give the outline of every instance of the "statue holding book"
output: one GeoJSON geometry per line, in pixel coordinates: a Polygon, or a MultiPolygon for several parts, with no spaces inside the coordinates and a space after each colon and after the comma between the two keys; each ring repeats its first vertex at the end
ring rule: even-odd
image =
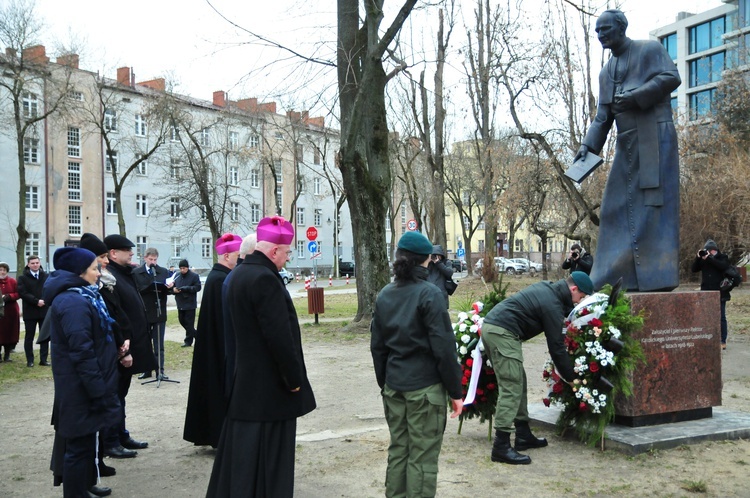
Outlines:
{"type": "Polygon", "coordinates": [[[670,95],[681,83],[677,68],[664,48],[658,41],[629,39],[625,34],[628,21],[620,10],[607,10],[597,20],[596,31],[603,48],[610,49],[612,55],[599,74],[599,98],[597,114],[575,157],[576,162],[592,163],[592,155],[599,154],[614,122],[617,128],[616,151],[601,205],[597,257],[590,276],[597,290],[607,283],[613,284],[622,276],[623,288],[632,291],[668,291],[678,287],[679,231],[679,169],[676,130],[673,123],[670,95]]]}

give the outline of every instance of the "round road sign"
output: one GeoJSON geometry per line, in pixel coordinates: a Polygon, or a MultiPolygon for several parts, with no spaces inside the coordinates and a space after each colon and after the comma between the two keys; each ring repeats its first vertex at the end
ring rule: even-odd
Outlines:
{"type": "Polygon", "coordinates": [[[407,229],[410,231],[416,231],[418,228],[417,221],[414,219],[409,219],[407,223],[407,229]]]}

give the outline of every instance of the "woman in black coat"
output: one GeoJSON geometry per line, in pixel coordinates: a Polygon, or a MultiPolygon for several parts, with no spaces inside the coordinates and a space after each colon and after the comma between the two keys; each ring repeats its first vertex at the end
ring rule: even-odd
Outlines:
{"type": "Polygon", "coordinates": [[[112,320],[98,291],[97,280],[100,274],[95,254],[85,249],[67,247],[56,250],[53,261],[56,271],[51,274],[44,287],[44,301],[50,304],[50,329],[53,377],[55,386],[55,424],[58,435],[66,440],[63,467],[63,488],[65,497],[89,496],[88,490],[94,479],[92,473],[96,456],[96,432],[110,425],[120,416],[120,405],[117,395],[117,367],[118,353],[112,330],[112,320]]]}

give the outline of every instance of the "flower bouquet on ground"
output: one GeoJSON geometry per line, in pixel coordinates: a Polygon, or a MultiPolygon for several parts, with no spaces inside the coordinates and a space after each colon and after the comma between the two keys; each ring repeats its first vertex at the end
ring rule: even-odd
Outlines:
{"type": "Polygon", "coordinates": [[[456,342],[458,360],[463,374],[462,383],[464,402],[463,410],[459,417],[459,435],[464,420],[478,417],[482,424],[486,419],[489,423],[489,434],[492,435],[492,422],[498,395],[496,379],[489,356],[485,353],[481,338],[481,330],[484,317],[490,310],[496,304],[504,299],[507,288],[500,283],[495,285],[494,290],[480,301],[472,303],[470,310],[459,312],[457,319],[453,326],[456,342]]]}
{"type": "Polygon", "coordinates": [[[574,427],[580,439],[591,445],[603,440],[605,428],[615,418],[614,396],[628,396],[632,394],[632,384],[630,377],[638,362],[645,361],[640,344],[630,336],[643,325],[643,315],[632,315],[629,298],[606,285],[601,292],[589,296],[576,306],[566,320],[564,328],[565,344],[577,375],[572,386],[563,381],[557,372],[551,360],[546,361],[542,375],[549,387],[549,395],[542,400],[546,406],[558,405],[562,410],[556,426],[562,434],[570,427],[574,427]]]}

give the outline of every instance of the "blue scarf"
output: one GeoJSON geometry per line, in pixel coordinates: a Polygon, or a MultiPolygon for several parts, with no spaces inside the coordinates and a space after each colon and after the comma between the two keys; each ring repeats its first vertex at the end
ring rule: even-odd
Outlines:
{"type": "Polygon", "coordinates": [[[82,287],[74,287],[67,290],[69,290],[77,292],[87,299],[94,307],[97,311],[100,319],[100,325],[107,335],[108,342],[112,341],[112,337],[108,334],[112,329],[111,324],[115,322],[110,316],[105,303],[99,292],[97,285],[89,285],[82,287]]]}

